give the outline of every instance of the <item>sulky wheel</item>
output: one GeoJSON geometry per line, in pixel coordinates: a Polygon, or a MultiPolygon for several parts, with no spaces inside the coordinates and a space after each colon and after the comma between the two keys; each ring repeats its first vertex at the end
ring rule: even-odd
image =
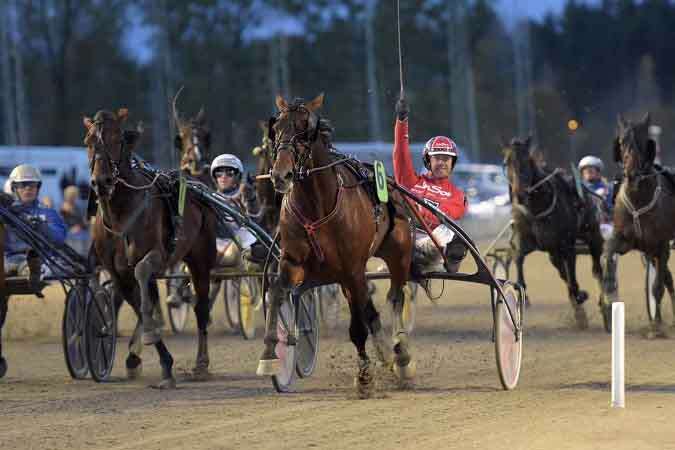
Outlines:
{"type": "Polygon", "coordinates": [[[174,334],[180,334],[184,331],[185,327],[189,314],[191,304],[187,301],[181,300],[179,304],[169,303],[167,305],[168,312],[170,325],[174,334]]]}
{"type": "Polygon", "coordinates": [[[251,340],[255,338],[257,317],[256,310],[257,297],[256,280],[252,278],[242,278],[239,283],[239,298],[237,312],[238,310],[238,318],[239,328],[244,339],[251,340]]]}
{"type": "MultiPolygon", "coordinates": [[[[174,334],[180,334],[184,332],[189,315],[189,311],[192,303],[193,294],[190,281],[186,279],[166,279],[167,299],[167,309],[171,328],[174,334]]],[[[179,263],[174,274],[189,274],[189,271],[185,263],[179,263]]]]}
{"type": "Polygon", "coordinates": [[[320,311],[321,325],[327,329],[334,329],[338,326],[340,311],[340,299],[338,295],[339,286],[336,284],[322,286],[317,289],[319,301],[318,305],[320,311]]]}
{"type": "Polygon", "coordinates": [[[240,279],[227,279],[223,281],[223,295],[225,311],[225,316],[227,324],[233,329],[238,330],[240,329],[239,318],[240,285],[240,279]]]}
{"type": "Polygon", "coordinates": [[[85,283],[78,283],[68,291],[65,301],[64,312],[62,322],[62,343],[65,360],[68,371],[73,379],[83,379],[87,377],[89,370],[85,352],[85,328],[86,306],[91,299],[91,292],[87,287],[85,283]]]}
{"type": "MultiPolygon", "coordinates": [[[[85,332],[85,353],[92,377],[97,382],[106,381],[110,374],[114,365],[117,333],[116,313],[112,298],[104,286],[96,290],[86,309],[85,332]]],[[[90,293],[92,289],[87,289],[90,293]]]]}
{"type": "Polygon", "coordinates": [[[296,362],[297,356],[295,343],[293,342],[295,331],[294,309],[290,299],[283,302],[279,309],[279,316],[277,322],[277,334],[278,342],[276,345],[276,354],[280,361],[280,368],[277,374],[272,377],[273,384],[277,392],[284,393],[291,392],[292,388],[297,376],[296,371],[296,362]]]}
{"type": "Polygon", "coordinates": [[[501,384],[505,390],[511,390],[515,388],[518,382],[521,368],[523,336],[522,330],[523,304],[520,294],[510,282],[506,281],[502,286],[504,298],[497,298],[495,316],[495,347],[496,361],[501,384]],[[508,311],[506,306],[508,303],[508,311]]]}
{"type": "Polygon", "coordinates": [[[318,361],[319,339],[319,335],[318,290],[309,290],[302,295],[296,307],[298,308],[298,324],[297,331],[298,341],[296,347],[297,354],[296,361],[297,359],[296,367],[298,376],[305,378],[311,376],[315,369],[318,361]]]}
{"type": "Polygon", "coordinates": [[[646,270],[645,285],[645,291],[646,305],[649,321],[652,322],[656,321],[658,306],[658,302],[654,294],[654,284],[656,280],[656,268],[653,260],[647,260],[645,266],[646,270]]]}

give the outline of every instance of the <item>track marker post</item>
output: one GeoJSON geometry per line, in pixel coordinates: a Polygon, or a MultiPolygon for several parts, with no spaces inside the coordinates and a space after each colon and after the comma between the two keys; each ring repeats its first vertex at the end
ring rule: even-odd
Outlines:
{"type": "Polygon", "coordinates": [[[611,402],[612,408],[625,408],[625,367],[624,363],[625,357],[625,310],[623,302],[616,302],[612,304],[612,357],[611,402]]]}

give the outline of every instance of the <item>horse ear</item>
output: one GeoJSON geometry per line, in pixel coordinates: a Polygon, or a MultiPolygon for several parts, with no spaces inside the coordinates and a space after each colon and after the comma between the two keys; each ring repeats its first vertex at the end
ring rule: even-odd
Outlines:
{"type": "Polygon", "coordinates": [[[84,115],[83,120],[84,127],[88,129],[92,127],[94,123],[92,119],[84,115]]]}
{"type": "Polygon", "coordinates": [[[306,108],[311,112],[313,112],[319,109],[323,105],[324,97],[324,93],[322,92],[314,99],[306,105],[306,108]]]}
{"type": "Polygon", "coordinates": [[[288,104],[287,103],[281,95],[277,95],[276,98],[275,102],[278,109],[280,111],[286,110],[288,108],[288,104]]]}
{"type": "Polygon", "coordinates": [[[120,124],[124,123],[127,119],[129,115],[128,109],[126,108],[120,108],[117,112],[117,118],[120,124]]]}
{"type": "Polygon", "coordinates": [[[646,150],[646,154],[647,160],[651,165],[652,163],[653,165],[656,154],[656,144],[654,140],[652,139],[647,139],[646,150]]]}
{"type": "Polygon", "coordinates": [[[205,123],[205,119],[206,119],[204,107],[202,106],[199,111],[195,119],[195,122],[201,125],[202,125],[205,123]]]}
{"type": "Polygon", "coordinates": [[[613,158],[616,163],[620,163],[621,161],[621,154],[619,140],[618,138],[615,138],[613,142],[613,158]]]}
{"type": "Polygon", "coordinates": [[[642,122],[642,123],[648,127],[649,126],[651,121],[650,114],[648,111],[643,117],[642,122]]]}
{"type": "Polygon", "coordinates": [[[618,113],[617,118],[617,122],[619,129],[620,130],[624,130],[627,126],[627,125],[626,121],[621,113],[618,113]]]}
{"type": "Polygon", "coordinates": [[[141,133],[135,130],[125,130],[123,133],[123,137],[125,145],[125,149],[128,151],[133,151],[139,142],[142,135],[141,133]]]}

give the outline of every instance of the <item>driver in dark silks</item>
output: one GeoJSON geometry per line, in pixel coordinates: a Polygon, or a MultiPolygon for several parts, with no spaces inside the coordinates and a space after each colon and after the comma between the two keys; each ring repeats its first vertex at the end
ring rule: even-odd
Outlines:
{"type": "MultiPolygon", "coordinates": [[[[409,108],[405,99],[401,98],[396,105],[395,141],[393,151],[393,164],[396,181],[438,208],[445,214],[454,220],[462,219],[467,209],[467,200],[463,191],[452,183],[451,176],[459,154],[458,148],[452,139],[444,136],[437,136],[428,140],[423,151],[423,160],[428,172],[419,176],[415,171],[409,148],[408,125],[409,108]]],[[[438,219],[429,210],[419,207],[420,215],[427,223],[437,241],[444,250],[448,263],[444,270],[454,274],[468,251],[460,238],[454,239],[454,232],[449,228],[439,223],[438,219]]],[[[415,278],[426,272],[443,270],[443,259],[431,238],[424,231],[417,231],[411,271],[415,278]]]]}

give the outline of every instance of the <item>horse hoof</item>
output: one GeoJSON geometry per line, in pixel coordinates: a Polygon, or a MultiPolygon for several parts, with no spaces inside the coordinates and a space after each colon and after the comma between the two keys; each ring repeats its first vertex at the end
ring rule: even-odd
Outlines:
{"type": "Polygon", "coordinates": [[[281,367],[281,361],[278,359],[271,360],[260,360],[256,372],[257,376],[271,376],[276,375],[279,371],[281,367]]]}
{"type": "Polygon", "coordinates": [[[587,315],[585,310],[582,305],[578,305],[575,309],[575,318],[578,330],[584,330],[588,329],[589,325],[587,315]]]}
{"type": "Polygon", "coordinates": [[[367,399],[372,397],[373,391],[373,385],[372,380],[368,381],[363,381],[359,375],[354,378],[354,386],[357,395],[359,399],[367,399]]]}
{"type": "Polygon", "coordinates": [[[413,379],[416,375],[416,362],[411,360],[406,366],[401,366],[397,364],[394,364],[393,367],[394,374],[401,380],[409,380],[413,379]]]}
{"type": "Polygon", "coordinates": [[[4,357],[0,357],[0,379],[4,377],[7,371],[8,367],[6,360],[4,357]]]}
{"type": "Polygon", "coordinates": [[[175,389],[176,387],[176,381],[174,377],[170,377],[170,378],[163,379],[157,386],[158,389],[163,390],[175,389]]]}
{"type": "Polygon", "coordinates": [[[192,377],[194,381],[206,381],[210,379],[211,375],[207,367],[195,367],[192,371],[192,377]]]}
{"type": "Polygon", "coordinates": [[[127,376],[129,380],[134,380],[140,378],[142,374],[143,370],[142,364],[141,362],[138,366],[131,368],[133,367],[127,367],[127,376]]]}

